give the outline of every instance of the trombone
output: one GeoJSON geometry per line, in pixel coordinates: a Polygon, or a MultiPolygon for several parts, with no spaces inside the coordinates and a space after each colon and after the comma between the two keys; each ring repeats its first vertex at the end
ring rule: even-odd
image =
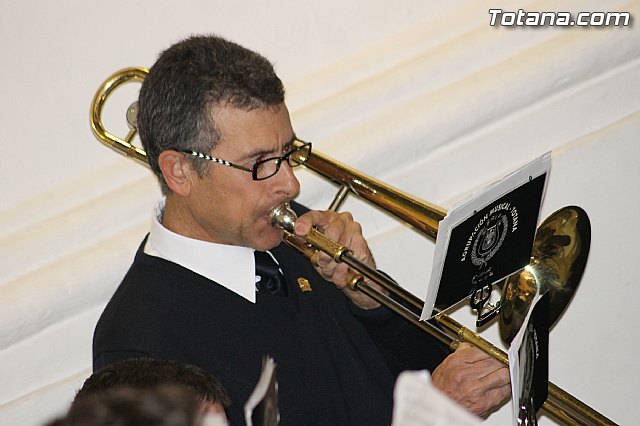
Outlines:
{"type": "MultiPolygon", "coordinates": [[[[586,263],[590,241],[590,225],[586,214],[580,207],[568,206],[555,212],[538,227],[530,265],[507,278],[502,285],[502,297],[499,310],[500,333],[503,340],[510,342],[524,320],[530,303],[536,293],[549,290],[551,302],[550,324],[558,318],[568,303],[579,282],[586,263]]],[[[353,271],[349,284],[352,289],[361,291],[453,349],[462,341],[475,345],[500,362],[509,364],[506,353],[441,311],[428,322],[419,320],[423,302],[385,275],[366,266],[353,257],[348,249],[330,240],[316,230],[312,230],[303,242],[292,234],[295,215],[286,205],[274,210],[271,215],[272,225],[283,228],[285,242],[313,262],[321,250],[336,261],[347,263],[353,271]],[[365,283],[366,278],[402,299],[401,303],[365,283]]],[[[314,151],[311,155],[295,158],[301,164],[338,185],[339,189],[329,209],[336,210],[348,194],[354,194],[379,207],[433,239],[437,237],[438,223],[446,216],[446,209],[412,196],[314,151]]],[[[145,150],[133,145],[132,140],[137,134],[136,119],[138,103],[134,103],[127,109],[128,134],[122,139],[108,132],[102,122],[102,111],[108,97],[122,84],[143,81],[148,73],[147,68],[129,67],[118,71],[106,79],[95,94],[90,109],[90,122],[93,133],[100,142],[122,154],[148,167],[145,150]]],[[[565,425],[616,425],[612,421],[549,381],[547,398],[541,410],[565,425]]]]}

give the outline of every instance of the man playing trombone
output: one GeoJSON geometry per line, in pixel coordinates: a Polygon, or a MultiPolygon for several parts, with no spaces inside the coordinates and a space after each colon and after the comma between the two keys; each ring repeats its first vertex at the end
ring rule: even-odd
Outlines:
{"type": "MultiPolygon", "coordinates": [[[[296,198],[300,185],[292,171],[297,155],[309,155],[312,146],[296,139],[284,100],[284,89],[271,64],[258,54],[216,36],[194,36],[182,41],[163,52],[144,81],[139,100],[138,126],[151,168],[158,177],[165,198],[154,213],[150,234],[144,239],[130,269],[99,320],[94,335],[94,370],[128,357],[151,356],[196,364],[219,378],[233,399],[228,414],[232,424],[242,424],[242,407],[258,380],[263,355],[276,359],[281,425],[383,425],[391,423],[393,381],[401,370],[429,368],[435,385],[475,414],[486,417],[511,394],[507,367],[466,343],[451,355],[442,345],[364,295],[347,287],[348,266],[320,253],[313,265],[282,243],[283,231],[270,225],[270,211],[296,198]]],[[[295,234],[302,237],[314,227],[353,252],[355,258],[374,269],[375,262],[359,226],[348,213],[309,211],[296,205],[301,214],[295,225],[295,234]]]]}

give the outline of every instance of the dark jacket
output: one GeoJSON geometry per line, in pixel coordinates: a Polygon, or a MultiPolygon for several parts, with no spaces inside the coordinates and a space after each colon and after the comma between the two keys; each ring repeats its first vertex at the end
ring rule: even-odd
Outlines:
{"type": "Polygon", "coordinates": [[[143,253],[144,240],[130,269],[105,309],[95,329],[93,348],[95,369],[132,356],[150,356],[176,360],[198,365],[216,376],[226,388],[233,402],[228,414],[231,424],[243,424],[243,405],[257,382],[264,354],[273,357],[277,365],[278,394],[282,425],[389,425],[391,420],[393,387],[396,374],[403,369],[432,369],[446,356],[446,350],[426,335],[382,307],[371,311],[357,309],[339,290],[319,276],[308,261],[283,244],[272,250],[279,262],[288,282],[288,297],[258,293],[255,305],[220,285],[174,263],[143,253]],[[302,292],[296,282],[300,276],[311,283],[312,292],[302,292]]]}

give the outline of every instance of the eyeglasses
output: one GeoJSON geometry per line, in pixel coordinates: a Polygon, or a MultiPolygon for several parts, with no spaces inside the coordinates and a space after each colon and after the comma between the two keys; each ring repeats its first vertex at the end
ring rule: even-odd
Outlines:
{"type": "Polygon", "coordinates": [[[296,139],[293,143],[302,144],[280,157],[273,157],[255,162],[251,169],[222,159],[216,158],[200,152],[189,150],[177,150],[180,152],[202,159],[252,173],[252,179],[258,181],[268,179],[276,174],[279,170],[283,162],[288,162],[290,167],[295,167],[300,165],[306,161],[311,152],[312,144],[309,142],[304,142],[296,139]]]}

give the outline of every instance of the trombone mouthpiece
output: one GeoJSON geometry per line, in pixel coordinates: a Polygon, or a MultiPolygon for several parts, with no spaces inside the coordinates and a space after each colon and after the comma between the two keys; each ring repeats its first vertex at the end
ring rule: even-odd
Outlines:
{"type": "Polygon", "coordinates": [[[296,213],[291,209],[288,203],[286,203],[273,209],[270,214],[270,222],[272,226],[276,226],[293,233],[295,224],[297,217],[296,213]]]}

